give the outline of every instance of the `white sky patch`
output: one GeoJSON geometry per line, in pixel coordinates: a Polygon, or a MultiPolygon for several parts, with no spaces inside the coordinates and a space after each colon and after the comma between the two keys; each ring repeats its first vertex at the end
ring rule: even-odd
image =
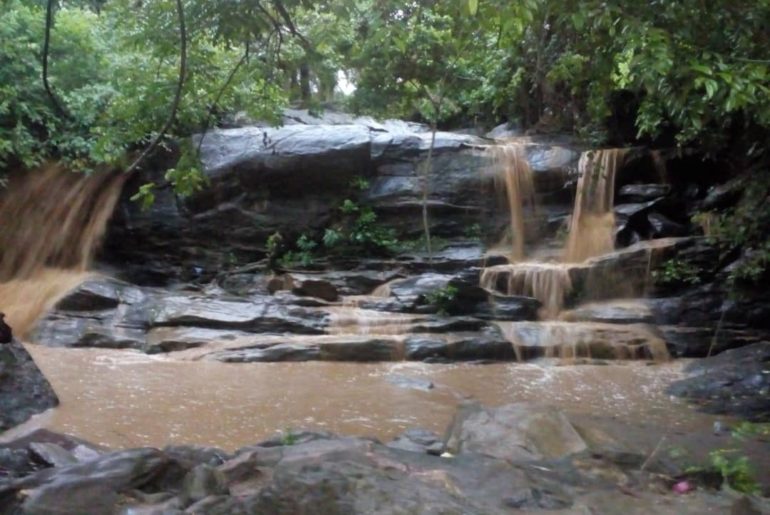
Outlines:
{"type": "Polygon", "coordinates": [[[352,94],[356,89],[355,84],[350,81],[346,72],[342,70],[338,70],[336,75],[337,83],[336,87],[343,95],[348,96],[352,94]]]}

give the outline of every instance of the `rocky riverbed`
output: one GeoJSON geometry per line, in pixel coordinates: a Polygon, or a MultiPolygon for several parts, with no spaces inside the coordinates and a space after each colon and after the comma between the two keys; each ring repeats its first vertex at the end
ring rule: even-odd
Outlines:
{"type": "MultiPolygon", "coordinates": [[[[0,452],[0,511],[35,513],[324,513],[503,513],[547,509],[565,513],[756,513],[763,502],[718,490],[722,477],[683,475],[687,465],[707,463],[709,451],[734,445],[729,432],[744,419],[767,422],[770,411],[770,299],[763,290],[737,299],[728,296],[724,277],[742,257],[719,254],[690,216],[699,209],[735,202],[736,187],[695,156],[640,148],[619,152],[611,232],[615,250],[576,263],[563,261],[562,248],[575,194],[581,147],[568,138],[528,138],[503,142],[455,133],[438,133],[429,188],[433,253],[421,244],[419,176],[431,138],[425,127],[401,122],[293,113],[280,128],[253,126],[211,131],[202,144],[202,161],[210,186],[189,198],[178,198],[163,180],[163,162],[130,179],[107,230],[104,249],[92,272],[46,268],[0,285],[8,320],[31,342],[26,346],[62,399],[62,406],[3,436],[0,452]],[[485,150],[490,144],[515,145],[531,169],[538,208],[526,224],[525,263],[510,253],[511,198],[501,202],[500,179],[485,150]],[[386,251],[326,252],[322,247],[328,228],[344,228],[343,205],[373,217],[398,244],[386,251]],[[128,200],[138,183],[157,182],[157,203],[147,212],[128,200]],[[276,260],[276,232],[289,252],[306,252],[305,260],[276,260]],[[457,403],[471,399],[488,406],[464,407],[450,425],[457,403]],[[85,440],[44,432],[22,435],[41,426],[85,440]],[[691,455],[687,460],[670,460],[679,448],[691,455]]],[[[1,424],[14,425],[55,404],[56,398],[19,343],[0,348],[1,424]]],[[[742,449],[763,471],[769,467],[767,442],[753,438],[742,449]]]]}
{"type": "Polygon", "coordinates": [[[163,449],[144,448],[112,452],[78,440],[42,431],[0,447],[5,478],[0,480],[0,508],[5,513],[272,513],[279,514],[318,513],[458,513],[513,513],[548,510],[557,513],[737,513],[761,513],[769,507],[764,500],[714,490],[721,478],[687,475],[667,457],[635,453],[600,430],[578,423],[552,407],[524,402],[491,409],[468,403],[459,410],[443,437],[426,431],[411,430],[386,444],[370,438],[340,437],[329,433],[294,432],[231,452],[209,447],[170,446],[163,449]]]}

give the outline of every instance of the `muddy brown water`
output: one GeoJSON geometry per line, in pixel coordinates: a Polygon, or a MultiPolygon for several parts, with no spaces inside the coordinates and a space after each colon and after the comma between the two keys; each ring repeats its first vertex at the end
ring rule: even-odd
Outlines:
{"type": "Polygon", "coordinates": [[[443,432],[460,401],[473,398],[491,407],[518,401],[540,401],[556,405],[572,413],[660,426],[685,432],[710,429],[715,417],[699,414],[664,392],[666,385],[681,375],[681,362],[650,365],[629,362],[608,365],[546,366],[535,364],[445,365],[402,362],[374,364],[317,362],[296,363],[230,364],[213,361],[180,361],[164,356],[148,356],[138,352],[89,349],[65,349],[26,345],[60,397],[61,406],[26,425],[46,428],[71,434],[111,447],[161,446],[172,442],[205,445],[233,449],[264,439],[289,428],[322,429],[344,434],[373,436],[386,440],[413,426],[443,432]],[[392,384],[399,376],[431,381],[435,387],[427,392],[392,384]]]}

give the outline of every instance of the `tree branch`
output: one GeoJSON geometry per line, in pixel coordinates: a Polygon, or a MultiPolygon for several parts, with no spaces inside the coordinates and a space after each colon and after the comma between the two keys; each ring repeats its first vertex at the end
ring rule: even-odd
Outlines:
{"type": "Polygon", "coordinates": [[[184,14],[184,10],[182,0],[176,0],[177,10],[179,20],[180,40],[180,60],[178,81],[174,99],[171,107],[171,111],[165,123],[150,144],[145,149],[127,169],[125,173],[132,173],[142,162],[158,145],[175,120],[177,111],[180,103],[186,74],[187,54],[187,38],[184,14]]]}
{"type": "Polygon", "coordinates": [[[210,126],[211,119],[213,115],[214,111],[226,89],[227,89],[241,66],[245,63],[249,56],[249,43],[246,42],[244,53],[240,59],[230,72],[228,76],[216,95],[215,99],[209,110],[203,129],[201,136],[196,149],[196,155],[200,155],[202,144],[210,126]]]}
{"type": "Polygon", "coordinates": [[[55,0],[47,0],[44,42],[42,61],[42,79],[45,91],[58,115],[64,117],[68,117],[67,113],[56,97],[51,88],[48,77],[48,65],[50,49],[50,38],[54,15],[55,0]]]}

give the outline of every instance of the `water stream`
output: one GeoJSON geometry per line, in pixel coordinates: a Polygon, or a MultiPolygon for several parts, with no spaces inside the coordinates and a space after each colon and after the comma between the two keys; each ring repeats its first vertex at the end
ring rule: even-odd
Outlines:
{"type": "MultiPolygon", "coordinates": [[[[160,356],[130,351],[55,348],[26,344],[61,399],[61,406],[7,435],[6,439],[34,427],[47,427],[113,447],[191,443],[234,449],[290,428],[320,429],[349,434],[367,434],[387,439],[412,426],[442,432],[461,400],[474,399],[491,406],[526,400],[547,402],[579,415],[635,423],[644,437],[645,427],[666,428],[673,431],[707,433],[716,418],[694,412],[664,393],[666,386],[681,376],[682,362],[667,362],[666,344],[644,325],[600,324],[558,319],[573,288],[572,270],[591,266],[585,259],[611,251],[613,178],[623,151],[599,151],[580,159],[581,176],[568,241],[561,261],[525,261],[525,240],[536,239],[527,222],[535,207],[532,173],[520,147],[506,146],[492,150],[511,213],[511,263],[484,270],[482,287],[507,295],[530,295],[542,301],[541,322],[498,322],[520,359],[547,358],[542,362],[480,365],[391,362],[374,364],[317,362],[297,363],[223,363],[209,358],[214,351],[242,346],[240,340],[212,341],[202,347],[160,356]],[[572,365],[579,358],[613,359],[608,364],[571,366],[550,358],[569,358],[572,365]],[[404,387],[398,379],[420,380],[425,388],[404,387]]],[[[0,206],[0,214],[16,222],[3,225],[0,237],[4,250],[0,268],[0,306],[19,335],[25,335],[37,319],[84,278],[124,181],[114,175],[77,176],[53,167],[14,182],[13,191],[0,206]],[[51,195],[68,200],[49,201],[43,209],[36,206],[51,195]],[[22,219],[41,227],[28,226],[22,219]]],[[[302,342],[373,336],[401,341],[417,320],[417,315],[379,312],[359,307],[362,300],[389,296],[389,285],[382,285],[368,297],[352,297],[324,309],[332,320],[326,336],[258,335],[263,344],[273,340],[302,342]]]]}
{"type": "Polygon", "coordinates": [[[697,413],[663,392],[666,386],[681,375],[681,362],[649,366],[641,362],[626,362],[610,365],[559,366],[517,363],[488,365],[401,363],[366,364],[317,362],[299,363],[231,364],[210,361],[184,361],[162,356],[148,356],[138,352],[91,349],[65,349],[28,345],[29,350],[60,396],[61,406],[16,431],[42,427],[73,434],[112,447],[161,446],[172,442],[219,446],[231,450],[292,428],[320,429],[347,434],[363,434],[388,439],[411,427],[421,427],[442,433],[460,401],[472,398],[492,406],[527,400],[553,404],[574,413],[637,422],[684,432],[709,431],[716,417],[697,413]],[[423,391],[393,384],[400,376],[432,382],[435,388],[423,391]]]}

